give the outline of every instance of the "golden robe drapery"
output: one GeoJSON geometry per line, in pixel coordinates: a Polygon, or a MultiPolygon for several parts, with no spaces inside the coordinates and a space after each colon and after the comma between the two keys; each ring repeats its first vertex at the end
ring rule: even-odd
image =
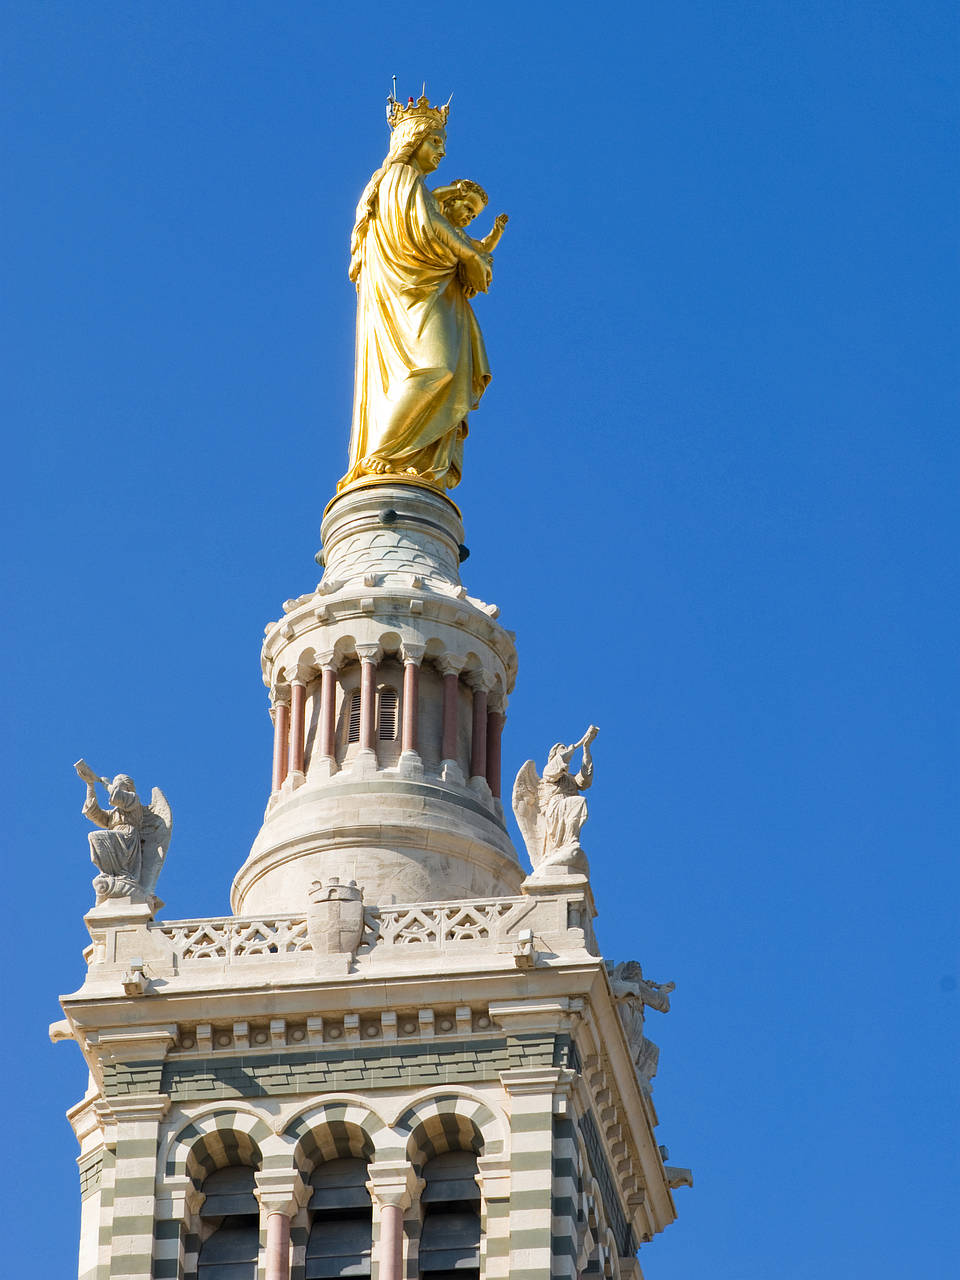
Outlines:
{"type": "Polygon", "coordinates": [[[410,476],[447,489],[460,481],[467,414],[476,407],[491,377],[482,336],[456,270],[461,257],[477,253],[468,239],[442,216],[418,169],[408,162],[389,165],[379,184],[375,208],[365,226],[359,254],[355,393],[350,448],[350,468],[338,488],[371,474],[410,476]]]}

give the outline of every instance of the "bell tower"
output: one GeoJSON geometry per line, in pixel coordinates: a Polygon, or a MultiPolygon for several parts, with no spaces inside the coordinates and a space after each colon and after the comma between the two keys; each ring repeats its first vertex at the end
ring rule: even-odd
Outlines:
{"type": "MultiPolygon", "coordinates": [[[[455,200],[423,186],[445,145],[446,108],[393,104],[391,153],[362,196],[353,242],[358,291],[358,387],[350,470],[322,517],[321,581],[266,627],[261,659],[274,735],[273,772],[262,825],[231,886],[231,917],[161,920],[153,888],[173,838],[170,808],[156,788],[148,806],[124,774],[110,784],[110,809],[95,801],[99,780],[82,761],[98,876],[84,980],[50,1034],[77,1043],[90,1071],[88,1093],[68,1113],[80,1144],[80,1280],[302,1280],[353,1276],[382,1280],[642,1280],[637,1252],[675,1219],[674,1188],[692,1182],[689,1170],[666,1165],[651,1090],[659,1052],[645,1034],[645,1009],[669,1010],[671,988],[646,980],[637,962],[606,963],[592,928],[596,910],[582,838],[596,729],[523,765],[509,793],[532,867],[517,853],[506,826],[501,783],[501,736],[518,669],[515,642],[494,605],[469,594],[460,573],[467,555],[461,514],[446,493],[459,476],[467,420],[490,376],[469,299],[491,281],[492,251],[463,234],[455,200]],[[367,393],[365,352],[387,332],[406,345],[404,395],[367,393]],[[394,240],[407,221],[390,211],[418,209],[418,235],[429,240],[434,284],[392,299],[383,280],[406,280],[422,261],[394,240]]],[[[375,376],[393,377],[387,353],[375,376]]]]}

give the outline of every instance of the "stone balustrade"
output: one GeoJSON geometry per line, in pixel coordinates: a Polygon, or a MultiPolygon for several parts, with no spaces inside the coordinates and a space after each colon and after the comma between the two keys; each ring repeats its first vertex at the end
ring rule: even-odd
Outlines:
{"type": "MultiPolygon", "coordinates": [[[[589,889],[571,886],[570,891],[534,896],[523,895],[465,901],[364,907],[363,932],[355,957],[359,971],[389,959],[391,965],[432,955],[454,958],[459,951],[465,959],[482,954],[504,957],[504,963],[535,964],[536,955],[581,948],[596,954],[589,889]]],[[[307,914],[209,918],[140,924],[142,944],[129,939],[124,948],[142,952],[150,959],[147,968],[159,972],[171,964],[177,972],[214,965],[230,968],[254,963],[303,964],[306,953],[315,953],[307,914]]],[[[123,964],[116,940],[129,935],[129,923],[116,917],[98,927],[89,919],[95,945],[87,951],[91,970],[109,970],[123,964]]]]}
{"type": "MultiPolygon", "coordinates": [[[[433,947],[442,952],[464,943],[499,941],[516,932],[515,922],[531,910],[530,898],[518,897],[461,903],[394,905],[378,909],[370,907],[364,909],[365,931],[359,954],[369,954],[376,948],[433,947]]],[[[169,939],[181,964],[208,960],[231,963],[271,956],[281,957],[314,950],[307,931],[306,914],[265,917],[224,917],[151,924],[149,928],[169,939]]]]}

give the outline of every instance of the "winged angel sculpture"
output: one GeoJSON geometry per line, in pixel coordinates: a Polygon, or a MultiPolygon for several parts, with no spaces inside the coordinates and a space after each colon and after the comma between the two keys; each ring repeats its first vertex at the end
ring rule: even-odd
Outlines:
{"type": "Polygon", "coordinates": [[[665,1013],[670,1012],[670,995],[675,989],[675,983],[658,983],[644,977],[640,963],[634,960],[608,967],[611,985],[638,1076],[645,1091],[649,1093],[652,1079],[656,1074],[659,1056],[659,1047],[645,1036],[644,1029],[646,1007],[665,1013]]]}
{"type": "Polygon", "coordinates": [[[513,807],[533,868],[533,876],[548,875],[551,871],[587,873],[587,860],[580,844],[580,833],[588,815],[587,804],[581,793],[590,787],[593,779],[593,764],[589,746],[598,733],[597,727],[591,725],[584,736],[572,745],[557,743],[551,748],[542,778],[538,774],[533,760],[528,760],[519,771],[513,789],[513,807]],[[582,768],[574,775],[569,771],[573,756],[582,747],[582,768]]]}
{"type": "Polygon", "coordinates": [[[127,775],[118,775],[111,780],[95,775],[84,760],[75,763],[76,772],[88,787],[82,814],[101,830],[88,833],[91,859],[100,872],[93,882],[97,905],[108,898],[129,897],[152,899],[159,874],[169,847],[172,828],[171,810],[164,793],[157,787],[153,787],[150,805],[144,805],[138,797],[133,780],[127,775]],[[97,801],[96,783],[101,783],[106,789],[111,808],[104,810],[97,801]]]}

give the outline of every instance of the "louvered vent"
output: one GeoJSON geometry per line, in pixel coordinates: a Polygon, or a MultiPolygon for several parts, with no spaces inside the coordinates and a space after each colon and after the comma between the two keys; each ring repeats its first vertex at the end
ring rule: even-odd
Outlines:
{"type": "Polygon", "coordinates": [[[385,688],[380,692],[379,709],[379,727],[378,736],[381,741],[391,741],[396,738],[397,726],[398,696],[397,690],[393,688],[385,688]]]}
{"type": "Polygon", "coordinates": [[[254,1194],[254,1170],[245,1166],[236,1166],[215,1171],[208,1176],[203,1185],[204,1199],[200,1213],[209,1233],[201,1243],[196,1273],[197,1280],[255,1280],[259,1253],[259,1207],[254,1194]]]}
{"type": "Polygon", "coordinates": [[[361,694],[359,690],[354,690],[350,696],[348,723],[348,734],[347,739],[348,743],[355,743],[360,741],[361,709],[361,694]]]}
{"type": "Polygon", "coordinates": [[[324,1280],[335,1277],[369,1277],[372,1229],[372,1206],[366,1184],[368,1176],[367,1162],[361,1159],[343,1158],[323,1163],[315,1171],[310,1180],[313,1191],[309,1206],[312,1222],[307,1244],[304,1274],[306,1280],[324,1280]]]}
{"type": "Polygon", "coordinates": [[[421,1199],[423,1214],[419,1251],[420,1280],[478,1280],[480,1251],[480,1193],[476,1180],[478,1158],[471,1152],[453,1151],[436,1156],[424,1166],[423,1175],[426,1184],[421,1199]]]}

